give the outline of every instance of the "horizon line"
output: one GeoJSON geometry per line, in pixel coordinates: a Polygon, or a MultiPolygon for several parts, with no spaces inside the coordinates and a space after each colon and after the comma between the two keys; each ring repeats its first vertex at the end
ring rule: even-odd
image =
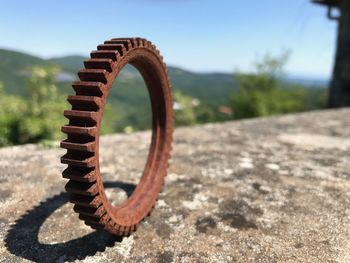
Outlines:
{"type": "MultiPolygon", "coordinates": [[[[39,54],[21,49],[17,49],[5,46],[0,46],[0,50],[2,50],[19,53],[26,55],[32,56],[44,60],[48,60],[64,58],[69,57],[80,57],[88,59],[89,55],[85,55],[81,53],[68,53],[59,55],[47,56],[43,56],[39,54]]],[[[197,74],[222,74],[233,75],[238,71],[233,69],[232,71],[219,70],[215,69],[209,70],[202,70],[190,69],[185,66],[174,64],[167,64],[168,67],[176,68],[182,70],[192,73],[197,74]]],[[[307,74],[299,72],[291,72],[286,69],[285,74],[289,78],[296,78],[296,79],[300,78],[313,79],[319,81],[330,81],[332,77],[327,74],[307,74]]],[[[247,74],[252,74],[252,71],[240,71],[240,73],[247,74]]]]}

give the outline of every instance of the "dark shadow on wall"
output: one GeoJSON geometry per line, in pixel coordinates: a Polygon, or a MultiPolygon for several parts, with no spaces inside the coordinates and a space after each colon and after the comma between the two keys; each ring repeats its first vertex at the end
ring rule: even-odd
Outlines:
{"type": "MultiPolygon", "coordinates": [[[[121,242],[122,238],[110,234],[102,231],[96,231],[82,237],[62,243],[52,244],[44,244],[39,242],[39,232],[42,225],[49,216],[62,206],[69,201],[69,194],[65,192],[54,196],[40,203],[39,205],[28,211],[18,219],[8,232],[5,241],[6,246],[9,252],[19,257],[37,262],[73,261],[77,259],[84,259],[85,257],[94,255],[99,251],[104,251],[106,247],[111,247],[117,242],[121,242]]],[[[136,186],[133,184],[118,182],[104,182],[105,188],[119,188],[123,190],[130,196],[134,190],[136,186]]],[[[63,218],[59,220],[65,220],[63,218]]]]}

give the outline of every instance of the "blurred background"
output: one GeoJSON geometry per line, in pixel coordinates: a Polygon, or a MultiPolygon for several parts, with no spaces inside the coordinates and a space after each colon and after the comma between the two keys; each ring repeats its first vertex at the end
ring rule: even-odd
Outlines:
{"type": "MultiPolygon", "coordinates": [[[[349,34],[342,17],[349,16],[346,5],[334,0],[321,0],[316,3],[309,0],[282,1],[278,0],[224,0],[220,1],[202,0],[161,0],[41,1],[26,1],[0,1],[0,146],[39,142],[50,147],[52,141],[63,138],[59,128],[67,122],[61,113],[69,107],[65,96],[73,93],[71,82],[77,79],[76,72],[83,67],[83,62],[97,45],[113,37],[129,37],[137,36],[149,39],[160,49],[168,66],[174,92],[175,125],[181,126],[307,111],[350,105],[348,82],[344,82],[344,52],[349,34]],[[342,13],[337,7],[344,8],[342,13]]],[[[129,132],[150,129],[151,115],[147,91],[140,75],[132,66],[124,68],[111,91],[105,112],[102,133],[129,132]]]]}

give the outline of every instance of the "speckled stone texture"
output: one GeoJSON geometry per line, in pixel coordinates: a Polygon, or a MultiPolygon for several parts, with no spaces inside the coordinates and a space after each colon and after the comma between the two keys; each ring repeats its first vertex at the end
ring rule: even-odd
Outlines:
{"type": "MultiPolygon", "coordinates": [[[[60,174],[64,167],[59,160],[64,151],[60,149],[45,149],[36,145],[29,145],[0,149],[0,262],[23,262],[27,261],[48,262],[213,262],[350,262],[350,109],[342,109],[236,122],[180,128],[175,131],[173,156],[165,187],[155,209],[141,224],[137,232],[126,238],[118,238],[103,232],[96,232],[83,224],[73,211],[64,192],[65,181],[60,174]]],[[[101,142],[101,170],[109,195],[118,203],[130,195],[141,174],[148,148],[150,136],[149,131],[127,135],[118,134],[104,137],[101,142]]]]}

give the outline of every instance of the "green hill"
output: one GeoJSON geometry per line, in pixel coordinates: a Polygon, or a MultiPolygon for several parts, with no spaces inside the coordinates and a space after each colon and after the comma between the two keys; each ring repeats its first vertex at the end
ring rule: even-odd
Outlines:
{"type": "Polygon", "coordinates": [[[212,105],[218,106],[227,103],[228,96],[237,85],[235,82],[233,74],[215,73],[195,73],[178,68],[174,67],[168,67],[171,80],[175,89],[179,89],[185,94],[195,97],[212,105]]]}
{"type": "MultiPolygon", "coordinates": [[[[211,104],[216,105],[225,104],[227,101],[227,94],[229,94],[235,86],[234,78],[232,74],[212,73],[205,74],[201,73],[195,73],[171,66],[168,68],[172,84],[174,89],[178,89],[185,94],[192,96],[211,104]]],[[[132,66],[126,66],[121,73],[118,82],[120,81],[124,84],[117,85],[122,89],[126,87],[143,85],[143,81],[140,77],[139,73],[132,66]]],[[[49,61],[62,67],[62,69],[73,72],[77,72],[83,65],[84,57],[78,56],[69,56],[65,57],[50,59],[49,61]]],[[[113,90],[112,92],[117,96],[118,94],[123,93],[122,90],[120,92],[113,90]]]]}
{"type": "MultiPolygon", "coordinates": [[[[133,66],[126,66],[119,75],[115,85],[111,90],[105,112],[109,121],[107,124],[106,131],[120,131],[122,127],[131,125],[137,129],[142,129],[149,128],[151,121],[150,108],[147,91],[144,81],[138,71],[133,66]]],[[[60,68],[60,72],[56,77],[57,84],[60,92],[64,95],[73,94],[71,87],[71,82],[77,79],[77,73],[83,66],[83,62],[86,58],[79,56],[68,56],[48,59],[44,59],[19,52],[0,49],[0,80],[3,84],[7,93],[21,96],[25,98],[27,94],[27,82],[30,76],[30,68],[36,66],[55,66],[60,68]]],[[[198,99],[206,105],[210,105],[215,110],[218,106],[228,104],[228,98],[235,86],[233,75],[229,74],[203,74],[195,73],[174,67],[169,67],[169,72],[172,84],[174,90],[179,90],[184,94],[198,99]]]]}
{"type": "Polygon", "coordinates": [[[54,64],[56,64],[62,67],[62,69],[69,71],[75,72],[78,70],[83,67],[83,62],[86,58],[82,56],[66,56],[64,57],[52,58],[48,60],[50,62],[54,64]]]}
{"type": "Polygon", "coordinates": [[[0,49],[0,81],[4,83],[6,91],[13,94],[25,94],[25,90],[26,82],[29,76],[29,69],[34,66],[45,66],[49,64],[48,62],[38,57],[33,56],[23,53],[19,52],[0,49]]]}
{"type": "MultiPolygon", "coordinates": [[[[325,89],[310,89],[310,84],[302,85],[300,81],[306,83],[304,79],[290,80],[286,78],[282,79],[281,86],[276,79],[274,85],[279,93],[267,95],[258,90],[264,82],[256,84],[256,79],[260,80],[258,75],[239,75],[245,77],[257,87],[253,97],[247,97],[244,105],[240,105],[241,97],[232,105],[231,93],[238,90],[238,85],[233,74],[215,73],[197,73],[169,66],[169,72],[176,104],[175,119],[177,125],[189,125],[199,123],[223,121],[231,119],[238,116],[239,109],[254,114],[248,116],[255,116],[255,110],[246,110],[247,105],[261,105],[253,102],[258,98],[263,103],[270,101],[274,102],[273,106],[278,102],[285,103],[287,98],[290,103],[285,104],[293,110],[279,110],[278,113],[322,108],[325,104],[326,98],[325,89]],[[278,99],[276,94],[282,94],[278,99]]],[[[50,84],[53,80],[58,88],[58,93],[54,99],[46,105],[51,106],[59,105],[59,109],[54,107],[46,112],[56,113],[62,118],[58,126],[67,120],[62,117],[62,110],[68,106],[63,103],[64,97],[73,93],[71,82],[77,79],[77,73],[83,66],[84,56],[70,56],[48,59],[44,59],[23,53],[9,50],[0,49],[0,83],[4,84],[5,90],[2,106],[3,112],[10,112],[1,120],[4,122],[2,132],[5,139],[11,143],[18,143],[9,137],[7,131],[11,128],[13,133],[17,132],[21,134],[23,129],[31,136],[33,131],[39,127],[42,132],[42,138],[54,138],[45,134],[49,126],[41,126],[44,122],[38,118],[36,123],[29,122],[22,125],[22,114],[30,114],[34,119],[38,117],[29,111],[23,113],[20,109],[16,114],[21,117],[19,122],[14,122],[13,114],[14,110],[19,108],[23,105],[28,105],[27,109],[32,109],[30,102],[35,96],[29,93],[28,82],[32,73],[31,68],[35,66],[45,67],[54,66],[60,68],[59,72],[50,76],[50,84]],[[18,96],[8,96],[9,93],[18,96]]],[[[104,113],[102,132],[107,133],[125,131],[149,129],[151,122],[151,112],[147,89],[139,72],[133,66],[126,66],[121,72],[110,93],[104,113]]],[[[60,119],[49,116],[48,121],[60,119]]],[[[236,92],[235,97],[246,94],[236,92]]]]}
{"type": "MultiPolygon", "coordinates": [[[[83,62],[85,58],[81,56],[68,56],[50,59],[46,60],[41,58],[14,51],[0,49],[0,81],[4,83],[5,89],[8,93],[23,95],[25,94],[26,81],[29,76],[29,69],[34,66],[43,66],[54,65],[58,66],[62,69],[62,73],[58,77],[58,81],[63,93],[71,92],[70,88],[70,83],[76,76],[76,72],[83,67],[83,62]]],[[[219,74],[213,73],[205,74],[195,73],[174,67],[169,67],[169,72],[173,88],[181,91],[185,94],[195,97],[210,104],[215,105],[225,104],[227,100],[227,95],[234,89],[235,85],[233,75],[229,74],[219,74]]],[[[121,73],[118,80],[118,85],[119,89],[113,89],[111,97],[127,99],[129,92],[136,92],[131,87],[144,86],[143,81],[138,73],[133,67],[129,66],[124,69],[121,73]]],[[[136,98],[140,97],[136,95],[136,98]]]]}

